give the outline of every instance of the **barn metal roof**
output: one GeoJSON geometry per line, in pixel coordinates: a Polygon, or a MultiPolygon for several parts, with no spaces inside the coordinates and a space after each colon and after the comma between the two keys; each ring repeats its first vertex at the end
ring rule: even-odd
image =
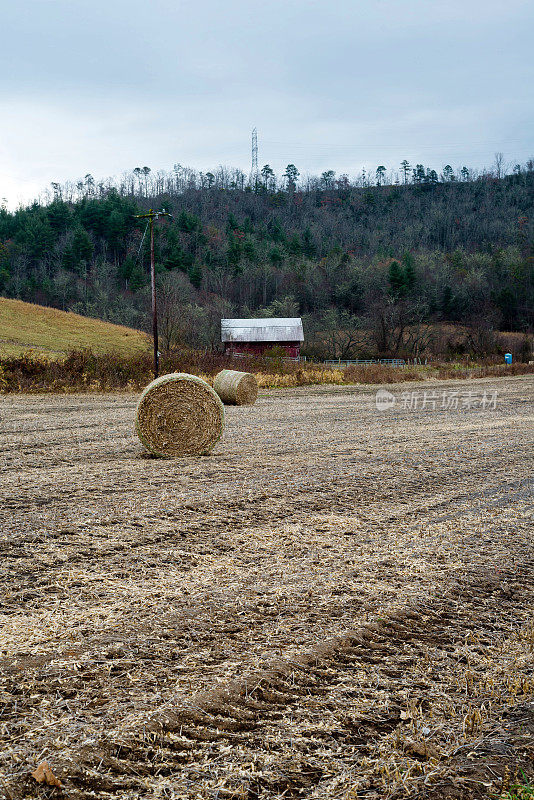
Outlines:
{"type": "Polygon", "coordinates": [[[301,318],[261,318],[257,319],[221,319],[221,336],[222,342],[283,342],[304,341],[302,322],[301,318]]]}

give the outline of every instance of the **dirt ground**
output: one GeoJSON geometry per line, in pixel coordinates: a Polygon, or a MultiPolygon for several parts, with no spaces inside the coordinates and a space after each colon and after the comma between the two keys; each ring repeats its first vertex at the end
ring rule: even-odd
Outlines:
{"type": "Polygon", "coordinates": [[[0,797],[224,799],[486,798],[499,796],[519,776],[533,777],[534,736],[533,423],[534,378],[524,377],[389,386],[396,404],[379,411],[373,387],[320,387],[264,392],[253,407],[227,408],[226,434],[210,456],[167,461],[146,457],[132,429],[137,396],[6,396],[0,399],[1,516],[0,609],[0,797]]]}

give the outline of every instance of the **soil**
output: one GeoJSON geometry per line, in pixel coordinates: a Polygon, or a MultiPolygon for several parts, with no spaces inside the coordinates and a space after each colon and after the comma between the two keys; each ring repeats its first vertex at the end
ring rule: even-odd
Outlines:
{"type": "Polygon", "coordinates": [[[379,411],[374,387],[319,387],[263,392],[254,406],[226,407],[226,434],[209,456],[171,460],[150,458],[132,430],[137,396],[5,396],[0,401],[1,514],[0,613],[0,797],[10,798],[214,798],[322,798],[495,798],[517,779],[534,778],[534,672],[532,468],[534,378],[520,377],[388,386],[396,405],[379,411]]]}

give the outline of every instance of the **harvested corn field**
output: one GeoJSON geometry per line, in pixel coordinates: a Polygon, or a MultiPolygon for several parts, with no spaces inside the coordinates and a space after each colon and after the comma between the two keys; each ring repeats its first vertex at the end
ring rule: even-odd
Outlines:
{"type": "Polygon", "coordinates": [[[209,456],[165,461],[146,457],[132,427],[138,396],[3,397],[0,407],[2,484],[0,797],[18,798],[245,798],[252,800],[279,798],[486,798],[498,796],[516,779],[531,780],[534,745],[534,558],[532,535],[532,376],[514,378],[391,387],[377,405],[372,387],[303,388],[262,394],[255,405],[227,408],[225,434],[209,456]]]}

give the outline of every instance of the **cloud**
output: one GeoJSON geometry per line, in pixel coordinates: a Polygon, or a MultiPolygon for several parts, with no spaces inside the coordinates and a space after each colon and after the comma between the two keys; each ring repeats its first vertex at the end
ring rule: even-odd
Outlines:
{"type": "Polygon", "coordinates": [[[299,162],[302,171],[357,170],[362,164],[395,166],[403,158],[423,160],[437,167],[448,161],[478,166],[490,163],[496,149],[519,161],[532,156],[530,88],[534,77],[529,34],[534,20],[534,8],[523,0],[442,0],[439,4],[421,0],[271,0],[267,3],[239,0],[194,2],[190,0],[107,0],[29,0],[3,8],[4,41],[0,59],[0,173],[11,177],[0,184],[0,192],[25,197],[37,185],[77,178],[91,171],[96,177],[116,174],[140,164],[169,169],[176,160],[204,170],[222,163],[248,168],[252,125],[259,127],[261,160],[281,169],[290,161],[299,162]]]}

